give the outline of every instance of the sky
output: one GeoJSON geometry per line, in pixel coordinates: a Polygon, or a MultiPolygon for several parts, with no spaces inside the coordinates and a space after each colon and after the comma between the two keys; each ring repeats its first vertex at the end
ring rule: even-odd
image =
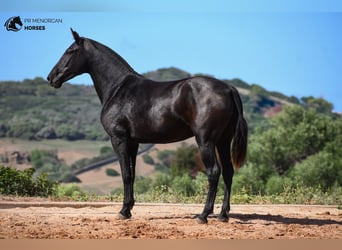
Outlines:
{"type": "MultiPolygon", "coordinates": [[[[58,1],[25,1],[14,0],[0,2],[0,80],[22,80],[27,78],[46,77],[61,56],[73,41],[70,31],[70,26],[82,36],[90,38],[108,46],[121,55],[139,74],[165,67],[177,67],[192,74],[199,73],[209,74],[220,79],[229,79],[238,78],[250,84],[258,84],[271,91],[278,91],[289,96],[293,95],[299,98],[306,96],[322,97],[333,103],[335,112],[342,112],[342,100],[341,96],[342,82],[342,1],[333,0],[283,1],[274,1],[266,0],[252,1],[242,0],[238,1],[220,0],[205,1],[199,0],[194,1],[176,0],[164,2],[159,0],[135,1],[106,1],[102,0],[92,1],[85,0],[79,1],[62,0],[58,1]],[[4,24],[12,16],[20,16],[23,26],[19,32],[7,31],[4,24]],[[35,23],[31,20],[36,19],[61,19],[62,23],[35,23]],[[43,30],[25,30],[24,26],[45,26],[43,30]]],[[[89,75],[83,75],[68,81],[72,83],[92,84],[89,75]]]]}

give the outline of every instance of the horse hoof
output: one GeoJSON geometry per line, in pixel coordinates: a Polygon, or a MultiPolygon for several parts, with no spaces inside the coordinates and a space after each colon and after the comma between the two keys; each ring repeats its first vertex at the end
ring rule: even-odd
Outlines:
{"type": "Polygon", "coordinates": [[[208,220],[206,218],[198,216],[196,219],[197,223],[202,224],[207,224],[208,222],[208,220]]]}
{"type": "Polygon", "coordinates": [[[220,216],[222,215],[218,216],[217,220],[218,218],[218,221],[223,222],[228,222],[229,220],[229,218],[224,216],[220,216]]]}
{"type": "Polygon", "coordinates": [[[126,220],[131,218],[131,215],[125,215],[121,213],[118,213],[118,219],[122,220],[126,220]]]}

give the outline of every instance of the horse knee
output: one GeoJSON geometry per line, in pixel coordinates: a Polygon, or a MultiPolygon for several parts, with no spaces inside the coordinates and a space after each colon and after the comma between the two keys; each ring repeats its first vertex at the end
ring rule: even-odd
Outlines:
{"type": "Polygon", "coordinates": [[[209,181],[214,180],[214,181],[218,180],[221,172],[221,170],[215,163],[214,167],[207,169],[207,173],[208,179],[209,181]]]}
{"type": "Polygon", "coordinates": [[[128,185],[131,184],[133,179],[131,175],[127,174],[126,174],[122,175],[122,177],[123,183],[128,185]]]}

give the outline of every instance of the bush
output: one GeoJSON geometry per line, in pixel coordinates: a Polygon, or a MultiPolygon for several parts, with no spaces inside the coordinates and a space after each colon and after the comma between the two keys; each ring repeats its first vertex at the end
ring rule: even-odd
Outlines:
{"type": "Polygon", "coordinates": [[[37,196],[46,197],[53,194],[54,190],[57,185],[49,181],[46,172],[33,179],[33,175],[35,171],[33,168],[26,169],[22,171],[9,167],[0,166],[0,194],[8,195],[29,196],[37,196]]]}
{"type": "Polygon", "coordinates": [[[284,178],[276,174],[274,175],[272,175],[267,181],[265,189],[266,194],[271,195],[276,194],[280,194],[284,189],[284,178]]]}
{"type": "Polygon", "coordinates": [[[72,168],[67,165],[62,161],[58,158],[57,151],[39,150],[32,150],[30,157],[33,168],[36,170],[35,175],[39,175],[43,173],[47,173],[47,177],[50,181],[67,182],[65,183],[74,182],[81,182],[72,172],[72,168]]]}
{"type": "Polygon", "coordinates": [[[192,178],[187,174],[185,174],[181,176],[176,176],[173,180],[171,185],[171,189],[176,193],[180,195],[188,197],[191,196],[195,195],[197,191],[194,184],[192,178]]]}
{"type": "MultiPolygon", "coordinates": [[[[278,115],[270,119],[269,128],[263,131],[257,130],[250,138],[248,157],[249,161],[257,165],[264,165],[274,169],[280,174],[283,175],[295,165],[308,157],[312,156],[323,150],[330,143],[339,141],[335,139],[341,134],[342,128],[342,119],[338,119],[334,120],[332,117],[320,114],[313,110],[308,110],[296,105],[284,107],[284,111],[278,115]]],[[[337,157],[336,153],[332,159],[337,157]]]]}
{"type": "Polygon", "coordinates": [[[238,172],[234,175],[232,187],[233,191],[234,192],[238,192],[243,189],[248,190],[246,191],[250,194],[264,194],[265,192],[265,185],[269,177],[275,174],[275,170],[271,168],[264,166],[258,166],[254,164],[250,163],[238,170],[238,172]]]}
{"type": "Polygon", "coordinates": [[[296,183],[301,183],[307,187],[317,187],[319,186],[325,191],[331,188],[335,184],[341,187],[342,183],[342,160],[340,159],[333,160],[335,156],[328,152],[323,151],[309,157],[305,160],[300,163],[296,164],[295,166],[289,175],[294,179],[296,183]]]}
{"type": "Polygon", "coordinates": [[[112,147],[108,146],[104,146],[100,148],[100,155],[105,157],[109,157],[114,155],[115,154],[112,147]]]}
{"type": "Polygon", "coordinates": [[[158,151],[157,153],[157,157],[161,162],[164,166],[169,167],[170,167],[175,158],[175,156],[176,152],[172,150],[164,150],[162,151],[158,151]]]}
{"type": "Polygon", "coordinates": [[[152,179],[147,177],[138,176],[135,181],[135,185],[134,189],[137,194],[142,194],[148,192],[149,188],[150,190],[152,179]]]}
{"type": "Polygon", "coordinates": [[[70,184],[66,185],[62,185],[57,187],[55,193],[55,198],[63,199],[67,198],[71,198],[72,200],[81,201],[87,201],[89,198],[88,194],[82,191],[80,187],[75,184],[70,184]]]}
{"type": "Polygon", "coordinates": [[[175,161],[172,163],[170,171],[172,177],[182,176],[187,173],[196,172],[199,170],[196,167],[195,157],[198,150],[196,146],[192,145],[189,146],[185,144],[183,144],[176,150],[175,161]]]}
{"type": "Polygon", "coordinates": [[[150,165],[154,165],[154,161],[152,157],[150,155],[146,154],[142,155],[143,160],[145,163],[150,165]]]}
{"type": "Polygon", "coordinates": [[[106,170],[106,174],[109,176],[115,177],[120,175],[115,169],[107,168],[106,170]]]}
{"type": "Polygon", "coordinates": [[[153,180],[152,179],[151,188],[155,189],[154,188],[166,187],[167,191],[170,187],[172,182],[172,178],[168,175],[164,174],[157,174],[153,180]]]}

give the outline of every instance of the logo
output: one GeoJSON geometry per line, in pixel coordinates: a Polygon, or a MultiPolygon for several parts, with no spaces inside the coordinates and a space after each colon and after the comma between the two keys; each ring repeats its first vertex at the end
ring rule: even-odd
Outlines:
{"type": "Polygon", "coordinates": [[[6,27],[7,31],[12,31],[16,32],[20,30],[22,28],[23,24],[19,16],[15,16],[17,17],[12,17],[7,20],[4,25],[6,27]]]}
{"type": "Polygon", "coordinates": [[[59,24],[63,22],[63,18],[49,18],[51,17],[45,18],[29,17],[25,17],[21,19],[20,16],[13,16],[6,21],[4,25],[7,31],[12,31],[17,32],[21,30],[28,31],[42,31],[47,30],[50,26],[51,25],[55,24],[59,24]]]}

